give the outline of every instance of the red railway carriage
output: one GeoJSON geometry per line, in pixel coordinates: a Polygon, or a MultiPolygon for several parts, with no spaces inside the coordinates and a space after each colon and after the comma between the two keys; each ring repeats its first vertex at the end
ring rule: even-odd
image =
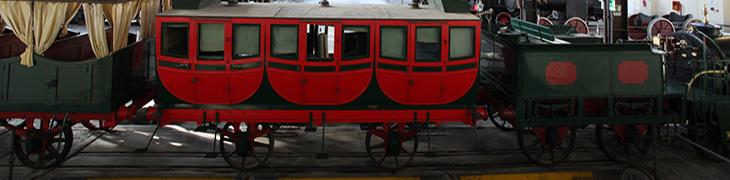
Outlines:
{"type": "MultiPolygon", "coordinates": [[[[234,167],[246,169],[258,166],[262,161],[247,163],[232,162],[239,156],[245,157],[268,153],[274,144],[260,143],[257,147],[270,147],[259,153],[247,154],[250,150],[256,152],[255,140],[260,137],[268,137],[275,128],[269,123],[301,123],[311,125],[322,125],[330,123],[369,123],[367,141],[374,142],[373,135],[395,147],[368,147],[368,152],[375,156],[377,150],[387,149],[382,157],[413,157],[417,145],[406,147],[407,142],[417,141],[416,132],[425,123],[458,122],[472,123],[475,119],[474,86],[478,73],[480,20],[467,12],[449,13],[433,9],[378,5],[340,5],[326,6],[295,4],[251,4],[228,6],[219,4],[196,9],[174,9],[157,16],[157,54],[159,78],[163,87],[157,99],[162,124],[185,121],[229,123],[219,131],[223,137],[221,143],[236,144],[236,150],[221,148],[225,158],[234,167]],[[399,150],[415,148],[405,153],[399,150]]],[[[379,157],[373,159],[384,167],[401,167],[406,161],[388,165],[379,157]]],[[[248,159],[265,160],[266,156],[248,159]]]]}
{"type": "Polygon", "coordinates": [[[477,76],[478,24],[474,17],[467,14],[439,13],[429,9],[412,9],[388,6],[358,6],[328,7],[275,4],[254,4],[234,7],[214,6],[197,10],[175,10],[158,16],[158,33],[159,75],[164,86],[176,97],[188,103],[199,104],[235,104],[243,102],[252,96],[262,83],[265,74],[274,91],[289,102],[300,105],[342,105],[353,101],[363,93],[374,75],[382,91],[393,101],[406,105],[438,105],[453,102],[468,92],[477,76]],[[358,11],[354,13],[359,8],[368,8],[372,11],[358,11]],[[450,39],[459,43],[449,43],[450,39]]]}

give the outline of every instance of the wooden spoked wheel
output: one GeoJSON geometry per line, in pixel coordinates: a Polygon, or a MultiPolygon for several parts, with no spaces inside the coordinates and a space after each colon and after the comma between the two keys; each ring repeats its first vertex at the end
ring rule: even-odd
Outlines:
{"type": "Polygon", "coordinates": [[[542,127],[538,128],[531,128],[519,129],[517,132],[518,143],[521,151],[530,161],[541,165],[550,166],[555,165],[567,159],[573,150],[575,145],[576,135],[576,128],[566,127],[542,127]]]}
{"type": "Polygon", "coordinates": [[[270,125],[257,124],[253,123],[246,124],[238,123],[226,123],[223,128],[219,129],[218,130],[221,135],[219,142],[221,155],[228,164],[239,170],[252,170],[257,168],[264,164],[272,154],[274,146],[274,126],[270,125]]]}
{"type": "Polygon", "coordinates": [[[495,23],[498,25],[505,26],[510,24],[511,23],[511,19],[512,17],[510,13],[506,12],[499,12],[495,17],[495,23]]]}
{"type": "Polygon", "coordinates": [[[538,24],[544,26],[550,26],[554,25],[552,21],[550,19],[543,17],[539,17],[538,20],[538,24]]]}
{"type": "Polygon", "coordinates": [[[582,19],[578,17],[573,17],[565,21],[564,25],[572,27],[577,33],[585,34],[589,34],[590,32],[587,22],[582,19]]]}
{"type": "Polygon", "coordinates": [[[25,119],[15,130],[13,142],[15,147],[14,151],[17,158],[25,165],[32,168],[50,168],[58,165],[65,160],[71,149],[73,141],[73,134],[70,123],[58,120],[45,120],[25,119]]]}
{"type": "Polygon", "coordinates": [[[595,133],[597,141],[597,143],[604,154],[612,160],[619,162],[634,162],[642,159],[648,151],[653,140],[652,126],[646,125],[596,125],[595,133]]]}
{"type": "Polygon", "coordinates": [[[368,128],[365,141],[366,150],[370,158],[379,166],[383,168],[394,170],[402,168],[408,165],[415,156],[418,146],[418,138],[417,133],[419,129],[414,126],[408,126],[401,123],[394,123],[392,124],[379,125],[377,126],[373,125],[368,128]]]}
{"type": "Polygon", "coordinates": [[[646,39],[650,41],[653,37],[658,36],[669,36],[673,34],[675,30],[673,25],[672,22],[664,18],[656,18],[651,21],[648,25],[647,30],[647,34],[650,36],[646,39]]]}

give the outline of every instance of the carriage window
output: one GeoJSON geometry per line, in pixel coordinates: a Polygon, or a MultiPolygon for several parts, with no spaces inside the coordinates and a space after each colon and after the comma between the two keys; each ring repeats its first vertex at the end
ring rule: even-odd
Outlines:
{"type": "Polygon", "coordinates": [[[440,57],[441,47],[439,42],[441,41],[441,31],[440,27],[417,27],[416,30],[416,46],[415,44],[416,61],[439,61],[440,57]]]}
{"type": "Polygon", "coordinates": [[[161,51],[162,55],[183,58],[188,58],[188,30],[189,25],[185,23],[163,23],[162,34],[162,44],[161,51]]]}
{"type": "Polygon", "coordinates": [[[343,32],[343,59],[348,60],[360,58],[365,58],[369,56],[369,44],[370,40],[369,33],[369,26],[345,26],[343,32]]]}
{"type": "Polygon", "coordinates": [[[260,32],[260,25],[234,25],[233,32],[233,58],[236,59],[250,57],[254,57],[259,56],[260,32]]]}
{"type": "Polygon", "coordinates": [[[474,37],[474,27],[451,27],[450,30],[449,58],[453,60],[456,59],[464,59],[474,57],[474,44],[475,46],[474,37]]]}
{"type": "Polygon", "coordinates": [[[198,37],[199,41],[198,58],[202,60],[223,60],[224,55],[225,35],[225,31],[224,24],[219,24],[205,23],[199,25],[199,35],[198,37]]]}
{"type": "Polygon", "coordinates": [[[331,61],[334,55],[334,49],[335,27],[331,25],[327,25],[307,24],[307,60],[314,61],[331,61]]]}
{"type": "Polygon", "coordinates": [[[272,48],[271,56],[280,58],[289,59],[294,59],[294,60],[298,58],[298,27],[295,25],[272,25],[272,30],[271,43],[272,48]]]}
{"type": "Polygon", "coordinates": [[[381,57],[389,58],[393,59],[404,60],[406,59],[406,49],[407,45],[406,38],[406,27],[402,26],[385,26],[381,27],[380,48],[381,53],[381,57]]]}

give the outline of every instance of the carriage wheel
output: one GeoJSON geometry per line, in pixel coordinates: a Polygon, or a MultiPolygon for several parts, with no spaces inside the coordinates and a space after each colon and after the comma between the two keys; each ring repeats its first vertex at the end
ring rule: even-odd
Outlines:
{"type": "Polygon", "coordinates": [[[668,36],[673,34],[675,29],[674,30],[674,25],[668,20],[664,18],[656,18],[649,23],[647,27],[647,34],[650,36],[646,39],[650,41],[653,37],[661,35],[662,36],[668,36]]]}
{"type": "Polygon", "coordinates": [[[504,12],[499,12],[495,18],[496,21],[495,21],[497,25],[505,26],[510,24],[511,23],[511,19],[512,17],[510,13],[504,12]]]}
{"type": "Polygon", "coordinates": [[[418,147],[418,138],[417,134],[418,130],[414,128],[407,128],[403,123],[397,123],[395,124],[388,124],[384,126],[370,126],[367,131],[365,142],[366,151],[371,159],[381,167],[384,168],[393,170],[402,168],[408,165],[415,155],[418,147]],[[374,136],[378,138],[373,138],[374,136]]]}
{"type": "Polygon", "coordinates": [[[515,129],[512,123],[508,120],[503,119],[499,117],[499,114],[495,112],[495,113],[490,116],[489,118],[492,123],[499,129],[505,131],[514,131],[515,129]]]}
{"type": "MultiPolygon", "coordinates": [[[[718,116],[711,113],[696,113],[694,119],[693,125],[689,130],[689,134],[693,141],[702,146],[718,154],[722,155],[726,157],[730,157],[730,147],[728,147],[728,143],[726,140],[726,135],[719,126],[719,121],[718,116]]],[[[697,148],[697,151],[704,156],[711,159],[717,159],[713,154],[708,153],[701,149],[697,148]]]]}
{"type": "Polygon", "coordinates": [[[539,17],[538,20],[538,24],[544,26],[550,26],[554,25],[552,21],[547,18],[543,17],[539,17]]]}
{"type": "Polygon", "coordinates": [[[221,135],[219,142],[221,155],[228,164],[239,170],[252,170],[257,168],[264,164],[272,154],[274,146],[274,139],[273,134],[274,130],[272,125],[266,125],[251,123],[241,126],[241,123],[229,123],[224,124],[224,127],[218,130],[221,135]]]}
{"type": "Polygon", "coordinates": [[[115,127],[105,127],[104,124],[104,120],[84,120],[86,121],[81,121],[81,124],[89,130],[95,131],[100,130],[106,131],[110,131],[115,127]],[[97,121],[95,122],[92,121],[97,121]]]}
{"type": "Polygon", "coordinates": [[[535,128],[519,129],[517,132],[518,143],[521,151],[528,159],[538,164],[548,166],[557,164],[567,158],[574,148],[576,137],[576,128],[570,127],[545,127],[543,128],[535,128]]]}
{"type": "Polygon", "coordinates": [[[652,127],[647,125],[616,125],[612,126],[604,125],[596,125],[595,133],[598,145],[604,154],[612,160],[619,162],[632,162],[642,159],[651,146],[651,143],[653,139],[652,127]]]}
{"type": "Polygon", "coordinates": [[[564,25],[572,27],[578,33],[584,34],[588,34],[590,33],[590,29],[588,28],[588,24],[582,19],[578,17],[572,17],[565,22],[564,25]]]}
{"type": "Polygon", "coordinates": [[[34,123],[35,120],[30,120],[26,119],[16,128],[13,140],[15,147],[15,154],[23,164],[32,168],[48,168],[57,166],[63,161],[70,152],[73,141],[73,134],[70,123],[57,120],[40,120],[39,123],[34,123]]]}

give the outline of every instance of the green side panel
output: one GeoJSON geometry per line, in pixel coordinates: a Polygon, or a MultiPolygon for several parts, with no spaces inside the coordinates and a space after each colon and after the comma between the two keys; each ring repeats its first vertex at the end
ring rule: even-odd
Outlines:
{"type": "Polygon", "coordinates": [[[198,9],[206,7],[212,4],[219,3],[220,3],[220,0],[172,0],[172,5],[173,9],[198,9]]]}
{"type": "Polygon", "coordinates": [[[65,102],[69,102],[82,103],[87,102],[90,96],[91,87],[89,74],[87,67],[83,66],[76,65],[71,65],[67,66],[62,66],[58,68],[58,88],[57,92],[56,101],[65,102]]]}
{"type": "Polygon", "coordinates": [[[8,85],[8,100],[18,102],[40,102],[49,103],[55,99],[55,94],[57,83],[56,77],[57,71],[55,65],[49,64],[37,64],[31,68],[21,65],[19,59],[18,60],[10,64],[10,79],[8,85]]]}
{"type": "Polygon", "coordinates": [[[90,83],[92,88],[90,103],[94,104],[98,103],[109,102],[110,100],[112,85],[112,80],[111,75],[113,72],[112,61],[112,57],[104,57],[94,64],[90,65],[91,69],[90,83]]]}
{"type": "Polygon", "coordinates": [[[519,50],[518,58],[519,86],[518,84],[520,95],[527,97],[546,97],[569,96],[604,96],[609,94],[609,57],[610,53],[590,46],[586,47],[576,46],[522,46],[519,50]],[[566,85],[553,85],[548,82],[546,78],[546,68],[550,62],[570,62],[574,64],[576,68],[576,78],[573,84],[566,85]]]}
{"type": "Polygon", "coordinates": [[[613,95],[624,95],[631,96],[644,95],[648,96],[657,95],[662,95],[663,91],[663,81],[661,65],[661,57],[657,55],[652,54],[649,45],[642,47],[638,47],[631,49],[628,48],[614,49],[611,58],[611,91],[613,95]],[[638,61],[643,62],[647,68],[646,80],[641,83],[637,83],[627,84],[622,82],[619,78],[619,64],[636,62],[638,61]]]}
{"type": "Polygon", "coordinates": [[[0,111],[41,112],[73,112],[96,113],[109,113],[132,99],[132,95],[139,94],[141,85],[147,81],[133,76],[136,74],[145,76],[149,67],[146,56],[150,55],[145,48],[146,42],[138,42],[103,58],[78,61],[59,61],[36,55],[34,56],[35,66],[29,68],[21,65],[18,57],[7,58],[0,60],[0,97],[0,111]]]}

